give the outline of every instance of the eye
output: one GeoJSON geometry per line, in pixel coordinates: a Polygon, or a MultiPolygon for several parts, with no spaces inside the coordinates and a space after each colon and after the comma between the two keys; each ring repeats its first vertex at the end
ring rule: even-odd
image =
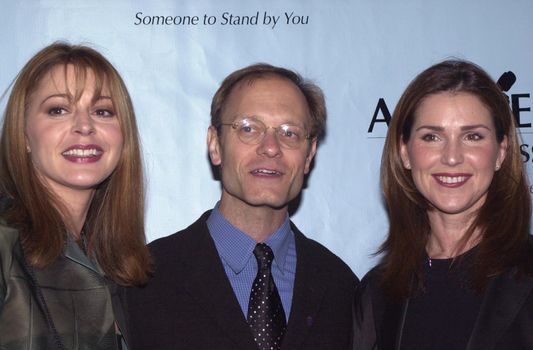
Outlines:
{"type": "Polygon", "coordinates": [[[438,135],[429,133],[430,134],[426,134],[422,135],[421,139],[424,141],[429,142],[434,142],[439,140],[439,139],[438,135]]]}
{"type": "Polygon", "coordinates": [[[100,117],[106,118],[110,118],[115,116],[115,112],[113,110],[104,108],[100,108],[95,110],[94,114],[100,117]]]}
{"type": "Polygon", "coordinates": [[[240,131],[244,133],[252,133],[254,130],[252,126],[248,125],[243,125],[242,127],[241,125],[240,131]]]}
{"type": "Polygon", "coordinates": [[[483,139],[484,138],[481,134],[477,133],[469,133],[466,135],[466,139],[469,141],[478,141],[483,139]]]}
{"type": "Polygon", "coordinates": [[[298,140],[302,137],[303,133],[303,131],[298,127],[287,125],[283,125],[279,127],[279,134],[285,138],[289,139],[298,140]]]}
{"type": "Polygon", "coordinates": [[[262,128],[261,124],[250,120],[243,120],[235,124],[238,131],[242,134],[258,134],[262,133],[262,128]]]}
{"type": "Polygon", "coordinates": [[[67,111],[65,108],[56,106],[49,109],[48,110],[48,114],[52,116],[62,115],[67,113],[67,111]]]}

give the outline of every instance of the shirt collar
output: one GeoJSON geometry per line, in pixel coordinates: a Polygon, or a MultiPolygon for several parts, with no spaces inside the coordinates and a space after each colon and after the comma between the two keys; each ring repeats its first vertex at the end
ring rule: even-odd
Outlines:
{"type": "MultiPolygon", "coordinates": [[[[220,256],[236,274],[240,273],[251,258],[255,259],[253,252],[257,242],[245,233],[234,226],[228,221],[224,217],[219,210],[219,202],[212,211],[207,221],[208,228],[220,256]]],[[[290,228],[290,221],[287,213],[284,221],[279,228],[274,231],[264,242],[272,249],[274,256],[274,260],[273,264],[283,275],[288,250],[291,241],[294,241],[294,235],[290,228]]]]}

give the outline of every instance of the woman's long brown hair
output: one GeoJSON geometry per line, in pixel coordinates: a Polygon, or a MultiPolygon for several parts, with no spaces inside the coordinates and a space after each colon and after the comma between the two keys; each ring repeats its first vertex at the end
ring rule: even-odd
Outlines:
{"type": "Polygon", "coordinates": [[[19,230],[21,243],[30,264],[37,267],[44,267],[52,263],[63,253],[66,242],[69,217],[64,203],[39,180],[26,148],[25,135],[26,112],[32,94],[51,70],[58,67],[74,66],[77,85],[74,98],[81,96],[88,72],[93,73],[96,81],[95,98],[101,92],[104,85],[109,89],[115,110],[120,123],[124,141],[122,153],[116,168],[108,178],[97,186],[89,209],[84,227],[88,242],[88,254],[97,260],[107,276],[119,284],[127,286],[145,284],[151,272],[151,260],[145,243],[144,226],[144,182],[138,132],[132,103],[124,82],[111,63],[95,50],[85,46],[75,46],[64,43],[54,43],[41,50],[28,61],[15,80],[5,109],[0,145],[0,193],[10,199],[10,206],[2,215],[7,224],[19,230]]]}
{"type": "Polygon", "coordinates": [[[409,170],[404,168],[400,154],[400,142],[408,142],[417,109],[424,97],[443,92],[461,92],[475,95],[488,109],[494,122],[498,143],[507,137],[508,145],[506,156],[489,187],[486,199],[459,245],[462,249],[475,232],[481,233],[474,265],[473,288],[483,290],[490,277],[498,275],[515,266],[530,273],[533,266],[531,249],[528,243],[530,226],[531,200],[528,185],[521,158],[514,119],[509,107],[507,98],[486,72],[476,65],[467,61],[449,60],[435,65],[420,73],[409,85],[396,106],[388,132],[383,152],[381,170],[381,183],[388,211],[390,227],[388,235],[379,252],[384,254],[380,265],[382,279],[381,283],[388,295],[396,299],[404,298],[420,290],[424,283],[421,269],[430,230],[430,225],[427,213],[432,207],[416,188],[409,170]]]}

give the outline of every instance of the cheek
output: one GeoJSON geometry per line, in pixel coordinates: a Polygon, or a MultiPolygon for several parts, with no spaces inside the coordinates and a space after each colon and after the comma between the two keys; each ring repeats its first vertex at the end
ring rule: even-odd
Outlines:
{"type": "Polygon", "coordinates": [[[439,157],[439,153],[427,148],[423,147],[418,147],[415,145],[411,147],[410,146],[407,152],[410,163],[412,169],[423,169],[427,167],[432,165],[439,157]]]}
{"type": "Polygon", "coordinates": [[[25,134],[26,144],[32,148],[33,148],[39,143],[40,137],[38,136],[45,134],[41,131],[40,133],[34,125],[27,125],[25,129],[25,134]]]}
{"type": "Polygon", "coordinates": [[[124,138],[123,134],[119,125],[115,125],[117,126],[114,126],[103,129],[103,133],[107,143],[113,147],[117,149],[117,151],[121,151],[124,145],[124,138]]]}
{"type": "Polygon", "coordinates": [[[116,144],[119,150],[119,151],[123,151],[122,150],[124,146],[124,139],[122,133],[121,134],[120,130],[116,136],[116,144]]]}
{"type": "Polygon", "coordinates": [[[221,161],[221,166],[232,171],[238,171],[237,168],[246,168],[247,164],[254,160],[256,156],[256,150],[254,146],[245,145],[241,143],[232,142],[232,140],[227,140],[220,149],[221,161]]]}
{"type": "Polygon", "coordinates": [[[48,155],[50,155],[56,152],[63,139],[61,131],[56,128],[34,126],[26,127],[25,135],[27,151],[31,153],[33,159],[35,154],[42,153],[48,155]]]}
{"type": "Polygon", "coordinates": [[[487,169],[487,172],[493,173],[496,163],[498,156],[498,151],[495,147],[494,149],[481,149],[476,152],[473,152],[470,156],[471,161],[477,168],[482,169],[487,169]]]}

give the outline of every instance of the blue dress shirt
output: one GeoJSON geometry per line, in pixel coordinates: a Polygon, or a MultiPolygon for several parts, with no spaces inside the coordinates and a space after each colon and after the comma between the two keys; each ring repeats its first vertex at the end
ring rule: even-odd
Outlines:
{"type": "MultiPolygon", "coordinates": [[[[257,242],[249,236],[228,222],[219,211],[219,204],[218,202],[207,221],[208,228],[222,262],[225,271],[237,298],[245,318],[247,317],[250,292],[258,270],[257,261],[253,253],[257,242]]],[[[296,254],[294,234],[291,230],[288,214],[283,224],[264,241],[272,249],[274,256],[272,267],[272,274],[282,302],[287,322],[290,314],[296,268],[296,254]]]]}

